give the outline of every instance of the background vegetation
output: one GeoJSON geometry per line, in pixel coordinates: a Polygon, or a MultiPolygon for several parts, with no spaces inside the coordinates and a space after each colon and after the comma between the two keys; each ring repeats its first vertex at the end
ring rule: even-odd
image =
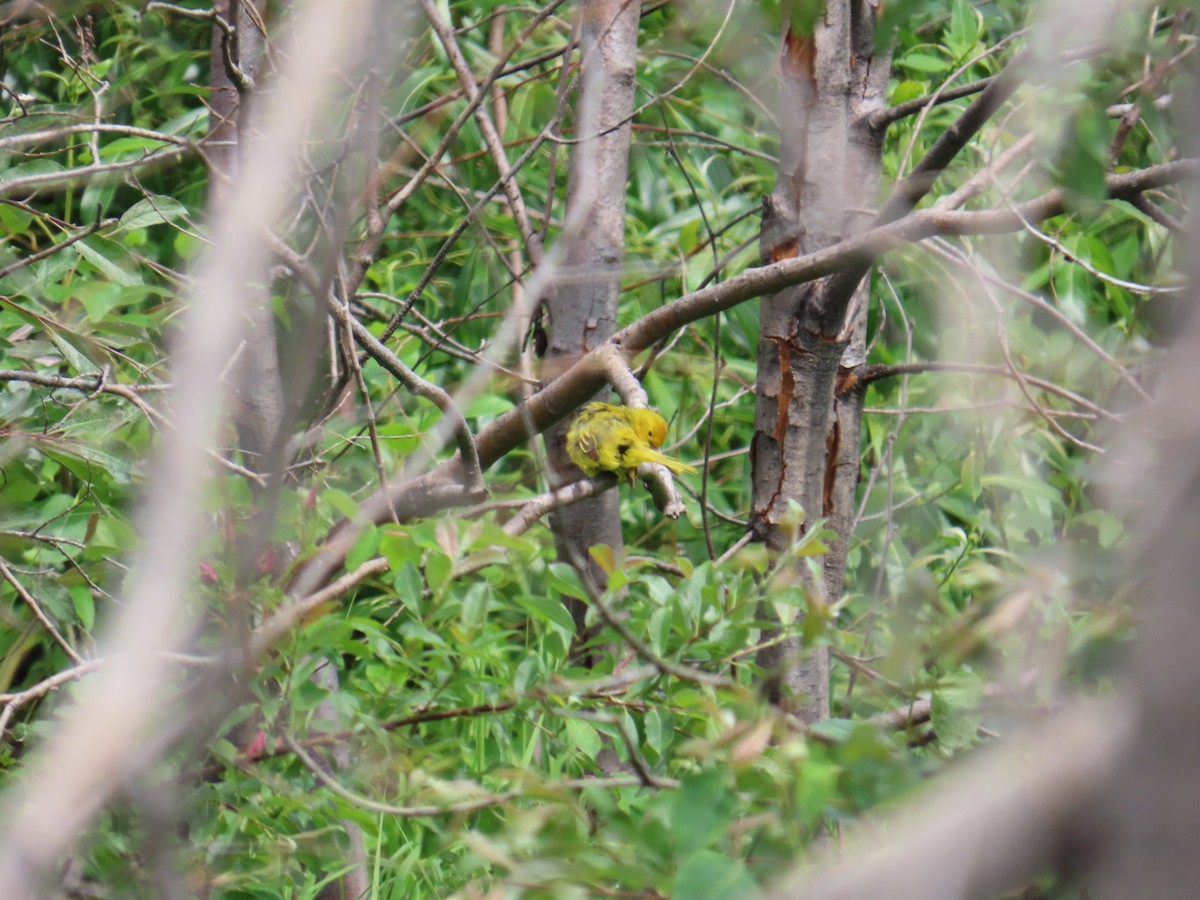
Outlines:
{"type": "MultiPolygon", "coordinates": [[[[1031,58],[1014,93],[945,170],[925,208],[975,185],[967,210],[1006,210],[1060,188],[1066,211],[993,233],[942,233],[890,251],[871,271],[860,482],[843,595],[826,597],[801,575],[839,538],[798,507],[786,565],[747,541],[759,328],[754,300],[687,323],[634,362],[650,400],[671,422],[670,452],[705,471],[682,481],[685,515],[666,518],[641,485],[618,490],[625,556],[595,552],[609,585],[598,598],[557,554],[547,518],[526,504],[555,487],[536,440],[506,453],[483,474],[487,496],[414,520],[372,521],[363,501],[454,451],[433,434],[447,415],[349,342],[296,260],[278,251],[267,281],[289,408],[287,479],[271,483],[228,425],[211,448],[206,532],[194,551],[186,605],[195,621],[164,675],[178,727],[151,729],[56,877],[71,896],[316,897],[352,870],[365,871],[372,897],[753,897],[849,822],[896,803],[958,759],[1079,691],[1106,693],[1113,655],[1130,635],[1132,582],[1117,563],[1127,527],[1097,486],[1116,426],[1148,400],[1173,329],[1183,202],[1170,178],[1124,200],[1107,200],[1112,178],[1187,157],[1177,120],[1195,41],[1184,13],[1131,4],[1101,42],[1052,47],[1025,2],[892,3],[878,39],[894,42],[889,104],[901,110],[886,131],[881,202],[973,100],[954,91],[1031,58]],[[830,719],[810,724],[765,698],[754,651],[769,616],[833,656],[830,719]],[[297,610],[298,577],[346,523],[356,523],[336,590],[297,610]],[[587,602],[597,627],[586,666],[565,597],[587,602]],[[228,679],[218,661],[251,647],[264,650],[228,679]]],[[[156,551],[138,501],[154,488],[153,450],[192,411],[175,399],[173,349],[211,232],[211,18],[204,5],[104,2],[4,13],[0,207],[0,784],[18,786],[89,679],[107,665],[103,626],[119,614],[130,560],[156,551]]],[[[446,48],[417,14],[375,11],[367,75],[347,65],[345,97],[322,108],[327,132],[309,144],[276,235],[328,287],[345,283],[372,228],[364,196],[412,191],[387,220],[347,311],[377,336],[402,312],[385,345],[403,365],[453,396],[476,434],[537,390],[537,329],[524,297],[538,268],[499,186],[493,150],[472,121],[446,48]]],[[[641,12],[618,327],[757,264],[761,206],[777,174],[776,55],[790,21],[776,4],[660,4],[641,12]]],[[[458,1],[440,7],[465,62],[480,83],[504,55],[502,74],[483,89],[540,243],[552,248],[563,223],[578,11],[458,1]]],[[[1048,874],[1023,896],[1079,896],[1068,883],[1048,874]]],[[[272,38],[257,83],[266,86],[289,52],[272,38]]],[[[301,9],[269,8],[269,34],[284,36],[301,9]]],[[[223,377],[236,384],[237,361],[221,359],[223,377]]]]}

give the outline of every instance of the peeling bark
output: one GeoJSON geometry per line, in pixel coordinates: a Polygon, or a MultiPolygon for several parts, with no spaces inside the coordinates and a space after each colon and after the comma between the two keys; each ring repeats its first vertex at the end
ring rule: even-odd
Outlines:
{"type": "MultiPolygon", "coordinates": [[[[791,538],[781,523],[791,500],[805,509],[805,531],[820,517],[840,536],[823,559],[822,585],[811,585],[818,595],[836,598],[841,593],[858,470],[861,399],[853,394],[837,397],[837,386],[865,359],[866,286],[858,284],[849,303],[850,315],[834,329],[811,328],[807,314],[820,297],[824,282],[819,281],[771,294],[761,304],[755,438],[752,448],[753,484],[751,527],[756,538],[779,554],[791,538]]],[[[764,263],[821,250],[864,228],[869,222],[855,210],[877,206],[882,138],[867,125],[869,114],[885,102],[890,53],[874,49],[875,5],[868,0],[831,0],[810,38],[787,32],[781,50],[781,160],[775,190],[765,204],[760,252],[764,263]]],[[[823,649],[804,650],[797,636],[774,643],[780,629],[767,629],[758,660],[767,675],[768,696],[812,722],[829,715],[828,658],[823,649]]]]}

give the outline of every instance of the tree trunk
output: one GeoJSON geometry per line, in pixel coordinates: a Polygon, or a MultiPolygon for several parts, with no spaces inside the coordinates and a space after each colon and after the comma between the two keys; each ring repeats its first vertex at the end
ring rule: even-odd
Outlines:
{"type": "MultiPolygon", "coordinates": [[[[279,347],[270,284],[256,290],[255,300],[247,308],[235,369],[235,421],[239,447],[247,468],[260,472],[278,471],[282,466],[281,452],[287,405],[280,366],[279,347]]],[[[243,136],[248,134],[253,94],[248,88],[261,77],[260,68],[266,37],[262,29],[267,0],[255,0],[251,5],[238,0],[218,0],[216,9],[226,21],[235,25],[233,38],[214,25],[210,61],[211,105],[214,124],[209,136],[209,157],[216,169],[232,180],[246,151],[243,136]]],[[[365,896],[369,888],[366,851],[361,829],[353,819],[341,820],[346,833],[352,867],[321,890],[320,900],[346,900],[365,896]]],[[[338,674],[331,662],[317,670],[311,680],[333,693],[338,689],[338,674]]],[[[210,179],[209,208],[218,216],[228,182],[220,177],[210,179]]],[[[315,716],[334,731],[345,725],[328,699],[317,708],[315,716]]],[[[350,767],[349,755],[343,748],[332,752],[334,764],[339,770],[350,767]]],[[[284,567],[286,552],[277,553],[279,569],[284,567]]],[[[241,564],[247,570],[252,561],[243,557],[241,564]]]]}
{"type": "MultiPolygon", "coordinates": [[[[569,171],[563,278],[547,299],[551,330],[544,368],[547,382],[588,351],[604,343],[615,331],[618,297],[624,254],[624,228],[630,125],[636,82],[636,53],[641,4],[624,0],[586,0],[581,6],[581,35],[582,79],[578,98],[574,148],[569,171]]],[[[622,547],[618,492],[611,491],[558,511],[555,532],[561,558],[583,568],[595,588],[604,589],[606,574],[587,557],[587,547],[607,544],[619,557],[622,547]]],[[[565,422],[547,433],[546,442],[553,472],[562,480],[578,473],[565,454],[565,422]]],[[[580,634],[586,607],[577,602],[571,608],[580,634]]]]}
{"type": "MultiPolygon", "coordinates": [[[[261,30],[267,0],[255,0],[251,5],[238,0],[218,0],[215,10],[236,29],[232,37],[214,25],[210,58],[211,104],[213,125],[205,147],[215,169],[232,179],[244,150],[241,142],[242,124],[248,121],[251,96],[247,89],[259,75],[265,37],[261,30]]],[[[275,324],[269,287],[264,287],[252,307],[248,308],[235,370],[236,404],[234,415],[240,447],[248,469],[264,471],[271,467],[272,447],[279,438],[279,429],[286,411],[275,324]]],[[[209,209],[220,209],[228,182],[217,175],[210,180],[209,209]]]]}
{"type": "MultiPolygon", "coordinates": [[[[804,509],[803,533],[822,518],[839,536],[822,559],[821,582],[808,584],[815,603],[834,601],[841,593],[859,469],[858,451],[862,403],[857,391],[837,396],[846,374],[864,362],[868,283],[859,284],[842,302],[836,327],[814,329],[805,322],[805,311],[823,287],[820,281],[766,296],[761,305],[755,435],[752,446],[753,486],[751,525],[755,538],[766,543],[773,553],[783,552],[793,538],[785,521],[791,500],[804,509]]],[[[760,254],[768,262],[817,251],[849,236],[869,221],[861,211],[877,207],[883,137],[867,128],[867,114],[885,103],[890,53],[875,48],[875,4],[869,0],[831,0],[809,37],[787,29],[780,54],[781,158],[776,187],[765,203],[760,254]]],[[[798,636],[777,640],[786,623],[766,630],[759,658],[772,700],[796,709],[810,723],[829,716],[828,655],[823,648],[804,649],[798,636]]]]}

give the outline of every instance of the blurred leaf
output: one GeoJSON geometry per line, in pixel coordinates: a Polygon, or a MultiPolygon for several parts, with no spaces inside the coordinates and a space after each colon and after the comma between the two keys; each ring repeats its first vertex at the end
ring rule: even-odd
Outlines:
{"type": "Polygon", "coordinates": [[[688,857],[676,872],[671,891],[672,900],[690,900],[702,897],[708,900],[750,900],[763,896],[743,863],[729,859],[723,855],[709,850],[699,850],[688,857]]]}
{"type": "Polygon", "coordinates": [[[945,680],[933,694],[931,710],[931,722],[937,734],[939,745],[951,750],[969,747],[975,743],[977,731],[982,723],[982,716],[979,710],[984,696],[984,684],[977,676],[964,674],[945,680]]]}
{"type": "Polygon", "coordinates": [[[906,69],[920,74],[937,75],[947,72],[951,66],[949,61],[939,56],[923,53],[909,53],[897,61],[899,65],[906,69]]]}
{"type": "Polygon", "coordinates": [[[893,91],[891,101],[894,106],[917,98],[923,96],[926,92],[926,87],[922,82],[911,80],[906,80],[899,83],[893,91]]]}
{"type": "Polygon", "coordinates": [[[376,555],[379,549],[382,535],[380,529],[373,525],[368,524],[361,529],[353,545],[347,553],[345,565],[348,569],[353,570],[376,555]]]}
{"type": "Polygon", "coordinates": [[[574,621],[565,606],[557,600],[545,597],[524,595],[516,598],[517,602],[524,608],[540,619],[565,630],[568,634],[573,634],[575,628],[574,621]]]}
{"type": "Polygon", "coordinates": [[[672,806],[671,823],[677,854],[680,858],[686,858],[698,850],[707,847],[724,833],[732,817],[734,805],[733,795],[724,773],[715,769],[708,770],[686,776],[682,781],[672,806]]]}
{"type": "Polygon", "coordinates": [[[566,731],[572,746],[590,760],[595,760],[602,748],[603,744],[594,726],[590,723],[574,717],[566,717],[565,722],[566,731]]]}

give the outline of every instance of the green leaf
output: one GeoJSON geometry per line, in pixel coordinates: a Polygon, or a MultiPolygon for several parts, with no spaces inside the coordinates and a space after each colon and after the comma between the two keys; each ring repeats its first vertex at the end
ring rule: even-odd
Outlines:
{"type": "Polygon", "coordinates": [[[110,281],[91,281],[80,283],[76,295],[86,310],[88,319],[94,324],[98,324],[108,317],[109,313],[124,302],[125,293],[121,285],[110,281]]]}
{"type": "Polygon", "coordinates": [[[345,492],[335,488],[329,488],[322,493],[321,499],[335,510],[348,519],[354,519],[358,517],[359,504],[353,497],[345,492]]]}
{"type": "Polygon", "coordinates": [[[838,783],[843,771],[842,767],[834,763],[816,759],[810,759],[805,764],[797,785],[796,802],[806,822],[813,823],[826,813],[832,801],[836,798],[838,791],[838,783]]]}
{"type": "Polygon", "coordinates": [[[589,759],[594,761],[603,747],[603,743],[595,727],[589,722],[573,717],[566,717],[565,722],[567,734],[572,745],[585,755],[589,759]]]}
{"type": "Polygon", "coordinates": [[[547,583],[564,595],[583,600],[588,599],[588,594],[582,584],[577,571],[571,566],[565,563],[557,562],[551,562],[547,567],[547,583]]]}
{"type": "Polygon", "coordinates": [[[973,448],[964,458],[961,468],[961,476],[962,482],[972,500],[978,500],[982,492],[982,479],[981,468],[976,453],[973,448]]]}
{"type": "Polygon", "coordinates": [[[448,583],[453,572],[453,562],[447,555],[439,551],[429,551],[424,561],[425,576],[430,588],[435,594],[440,592],[448,583]]]}
{"type": "Polygon", "coordinates": [[[352,570],[376,555],[381,541],[381,533],[379,528],[373,525],[366,525],[360,531],[353,545],[347,553],[345,565],[348,569],[352,570]]]}
{"type": "Polygon", "coordinates": [[[462,607],[460,622],[465,632],[469,634],[475,633],[484,625],[491,596],[490,586],[485,582],[477,581],[469,586],[462,600],[462,607]]]}
{"type": "Polygon", "coordinates": [[[400,601],[419,614],[424,586],[418,564],[407,560],[401,566],[389,565],[392,575],[391,583],[400,601]]]}
{"type": "Polygon", "coordinates": [[[34,217],[32,212],[24,209],[6,204],[0,204],[0,224],[8,234],[23,234],[28,231],[34,217]]]}
{"type": "Polygon", "coordinates": [[[94,235],[72,245],[76,252],[94,266],[103,274],[116,283],[127,287],[142,284],[142,279],[135,269],[135,265],[127,250],[120,245],[103,237],[94,235]]]}
{"type": "Polygon", "coordinates": [[[671,814],[671,826],[675,839],[677,855],[684,858],[709,845],[725,834],[732,819],[734,804],[734,797],[727,780],[727,773],[715,768],[685,776],[676,794],[671,814]]]}
{"type": "Polygon", "coordinates": [[[104,558],[115,553],[130,553],[139,546],[140,540],[137,532],[127,521],[111,516],[106,516],[97,521],[92,541],[88,544],[85,554],[89,559],[104,558]]]}
{"type": "Polygon", "coordinates": [[[923,82],[912,80],[904,80],[897,85],[892,94],[891,103],[897,105],[922,96],[926,93],[926,87],[923,82]]]}
{"type": "Polygon", "coordinates": [[[390,568],[393,572],[399,572],[408,564],[420,564],[421,551],[409,535],[389,530],[383,530],[380,536],[379,551],[387,560],[390,568]]]}
{"type": "Polygon", "coordinates": [[[75,373],[83,375],[96,373],[100,366],[96,363],[75,344],[77,340],[82,346],[87,346],[87,342],[81,340],[79,335],[71,333],[69,339],[56,328],[48,327],[46,331],[48,337],[62,354],[63,358],[75,373]]]}
{"type": "Polygon", "coordinates": [[[1097,534],[1097,541],[1100,547],[1107,550],[1113,548],[1125,533],[1125,525],[1118,517],[1107,511],[1098,509],[1085,511],[1075,517],[1075,523],[1088,525],[1094,528],[1097,534]]]}
{"type": "Polygon", "coordinates": [[[185,231],[177,231],[172,241],[173,250],[183,259],[189,260],[196,256],[205,246],[204,242],[199,238],[185,231]]]}
{"type": "Polygon", "coordinates": [[[955,0],[951,14],[950,25],[948,31],[948,44],[953,48],[957,55],[964,55],[973,47],[980,36],[980,14],[963,0],[955,0]]]}
{"type": "Polygon", "coordinates": [[[95,604],[90,588],[85,585],[75,585],[69,588],[74,605],[75,611],[83,628],[90,631],[94,627],[95,615],[95,604]]]}
{"type": "Polygon", "coordinates": [[[935,75],[947,72],[951,65],[950,61],[940,56],[914,52],[906,55],[897,62],[903,68],[922,74],[935,75]]]}
{"type": "Polygon", "coordinates": [[[537,618],[561,629],[565,629],[568,633],[573,634],[575,629],[574,621],[570,613],[560,601],[540,595],[522,595],[515,598],[517,603],[537,618]]]}
{"type": "Polygon", "coordinates": [[[852,737],[859,723],[852,720],[841,718],[831,718],[811,724],[810,730],[813,734],[833,743],[844,743],[852,737]]]}
{"type": "Polygon", "coordinates": [[[676,872],[671,889],[671,900],[695,900],[700,897],[706,900],[754,900],[763,896],[743,862],[730,859],[724,855],[710,850],[699,850],[688,857],[676,872]]]}
{"type": "Polygon", "coordinates": [[[115,237],[137,229],[144,228],[159,224],[165,224],[187,218],[188,213],[187,208],[173,198],[161,195],[148,195],[127,210],[113,229],[108,232],[108,237],[115,237]]]}
{"type": "Polygon", "coordinates": [[[1103,110],[1084,106],[1079,111],[1075,124],[1076,140],[1068,145],[1058,167],[1059,182],[1065,187],[1085,197],[1101,200],[1107,196],[1106,182],[1108,142],[1111,138],[1111,125],[1103,110]]]}
{"type": "Polygon", "coordinates": [[[292,702],[295,708],[300,711],[305,711],[313,709],[322,703],[330,695],[327,690],[306,677],[298,682],[292,695],[292,702]]]}
{"type": "Polygon", "coordinates": [[[824,0],[792,0],[788,7],[790,14],[790,26],[793,33],[800,36],[809,36],[813,34],[815,23],[824,11],[824,0]]]}
{"type": "Polygon", "coordinates": [[[939,745],[948,749],[961,749],[974,745],[979,727],[982,723],[982,716],[979,709],[984,697],[984,686],[981,679],[969,673],[962,673],[945,680],[933,694],[931,708],[931,722],[937,735],[939,745]]]}
{"type": "Polygon", "coordinates": [[[1057,503],[1062,503],[1062,493],[1040,477],[1021,475],[1010,475],[999,473],[992,473],[981,477],[981,484],[985,487],[1004,487],[1020,494],[1027,494],[1057,503]]]}
{"type": "Polygon", "coordinates": [[[647,744],[661,757],[665,756],[667,750],[673,742],[674,738],[673,719],[669,711],[659,707],[652,707],[645,715],[643,721],[643,728],[647,744]]]}

